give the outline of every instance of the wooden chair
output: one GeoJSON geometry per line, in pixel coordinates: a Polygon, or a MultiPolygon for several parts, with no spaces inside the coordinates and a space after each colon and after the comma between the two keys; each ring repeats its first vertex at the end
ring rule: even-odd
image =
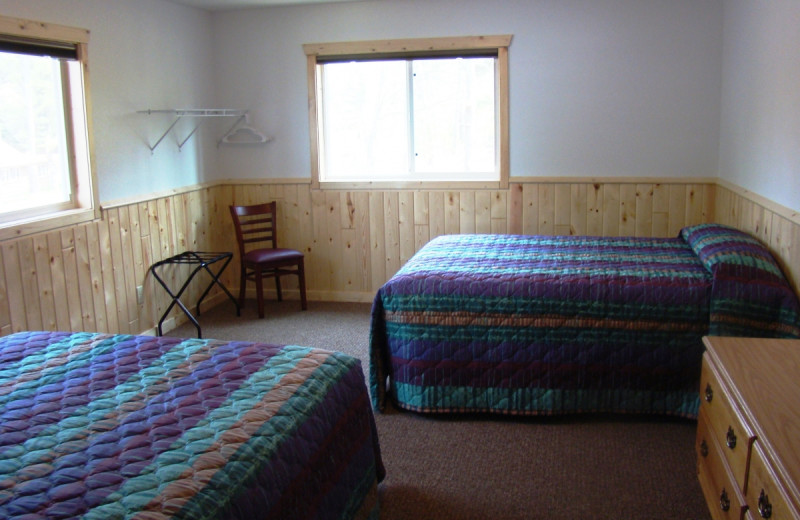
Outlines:
{"type": "Polygon", "coordinates": [[[245,206],[229,206],[235,228],[239,251],[241,275],[239,299],[240,308],[244,306],[245,286],[247,280],[253,280],[256,285],[259,319],[264,317],[263,290],[262,277],[275,277],[277,299],[282,302],[280,277],[284,275],[298,275],[302,311],[307,309],[304,269],[304,255],[299,251],[277,247],[276,228],[276,201],[268,203],[245,206]]]}

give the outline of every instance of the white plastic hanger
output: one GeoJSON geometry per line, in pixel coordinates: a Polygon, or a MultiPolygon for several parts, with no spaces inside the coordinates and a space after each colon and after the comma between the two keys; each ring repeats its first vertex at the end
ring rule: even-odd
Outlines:
{"type": "Polygon", "coordinates": [[[224,143],[229,144],[259,144],[268,142],[273,139],[265,135],[257,129],[249,125],[249,119],[248,114],[243,114],[222,138],[218,144],[224,143]],[[239,125],[243,120],[244,124],[239,125]]]}

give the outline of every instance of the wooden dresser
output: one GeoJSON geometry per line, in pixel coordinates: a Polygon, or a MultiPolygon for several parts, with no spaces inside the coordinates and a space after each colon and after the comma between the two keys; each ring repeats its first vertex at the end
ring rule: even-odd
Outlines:
{"type": "Polygon", "coordinates": [[[698,456],[698,476],[713,519],[800,519],[800,340],[785,340],[723,337],[706,337],[700,392],[701,398],[696,445],[698,456]]]}

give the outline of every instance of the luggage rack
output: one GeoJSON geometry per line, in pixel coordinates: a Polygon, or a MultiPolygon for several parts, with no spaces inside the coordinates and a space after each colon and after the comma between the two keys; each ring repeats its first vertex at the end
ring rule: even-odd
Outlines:
{"type": "Polygon", "coordinates": [[[241,316],[238,302],[218,278],[220,276],[232,259],[233,253],[229,252],[209,252],[187,251],[155,263],[149,269],[155,278],[170,296],[172,301],[161,317],[157,326],[158,336],[162,335],[162,324],[174,306],[178,305],[195,326],[197,330],[198,338],[202,338],[201,327],[197,320],[182,302],[180,298],[196,274],[202,270],[208,272],[212,279],[208,286],[196,303],[196,314],[200,316],[200,304],[216,283],[221,288],[236,307],[237,316],[241,316]],[[169,286],[158,274],[157,269],[164,266],[186,264],[195,266],[177,293],[173,293],[169,286]],[[215,274],[210,267],[214,264],[225,261],[215,274]]]}

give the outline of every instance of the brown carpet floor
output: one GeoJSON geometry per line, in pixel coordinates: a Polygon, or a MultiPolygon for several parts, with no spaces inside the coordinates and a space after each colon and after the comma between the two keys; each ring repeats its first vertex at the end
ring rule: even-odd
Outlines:
{"type": "MultiPolygon", "coordinates": [[[[392,410],[375,415],[387,476],[380,488],[381,520],[582,519],[671,519],[706,520],[710,518],[697,480],[694,445],[695,421],[628,416],[596,416],[538,417],[523,419],[488,416],[433,417],[392,410]]],[[[369,304],[309,302],[309,310],[301,313],[298,301],[266,302],[266,317],[257,320],[254,302],[249,301],[239,318],[227,301],[199,317],[204,337],[301,345],[342,351],[361,359],[366,374],[368,367],[369,304]]],[[[191,324],[184,324],[168,334],[173,336],[196,337],[196,331],[191,324]]]]}

